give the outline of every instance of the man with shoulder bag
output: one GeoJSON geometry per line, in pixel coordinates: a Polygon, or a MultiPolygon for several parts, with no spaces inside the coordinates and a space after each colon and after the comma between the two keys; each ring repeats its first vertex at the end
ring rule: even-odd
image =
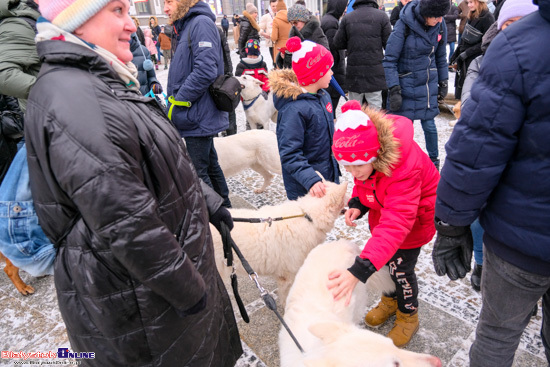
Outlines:
{"type": "Polygon", "coordinates": [[[207,4],[198,0],[165,0],[164,12],[171,18],[174,28],[174,38],[172,44],[173,59],[168,78],[168,116],[186,142],[187,149],[199,177],[216,191],[224,200],[224,207],[231,207],[228,187],[222,170],[219,165],[213,139],[218,133],[227,129],[229,125],[228,113],[219,109],[209,90],[218,77],[224,75],[224,64],[220,36],[215,23],[216,18],[207,4]]]}

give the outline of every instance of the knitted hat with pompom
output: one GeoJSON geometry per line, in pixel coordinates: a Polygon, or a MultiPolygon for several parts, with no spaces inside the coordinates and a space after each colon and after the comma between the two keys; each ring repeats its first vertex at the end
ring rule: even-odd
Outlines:
{"type": "Polygon", "coordinates": [[[376,160],[380,146],[377,129],[367,114],[361,110],[361,106],[358,101],[352,100],[345,103],[341,108],[342,113],[336,122],[332,148],[335,158],[343,165],[361,165],[371,163],[376,160]]]}
{"type": "Polygon", "coordinates": [[[305,86],[313,84],[323,77],[329,70],[333,66],[334,60],[331,53],[323,46],[310,41],[301,42],[300,37],[292,37],[287,41],[286,46],[287,51],[292,53],[292,68],[298,79],[298,81],[301,86],[305,86]]]}

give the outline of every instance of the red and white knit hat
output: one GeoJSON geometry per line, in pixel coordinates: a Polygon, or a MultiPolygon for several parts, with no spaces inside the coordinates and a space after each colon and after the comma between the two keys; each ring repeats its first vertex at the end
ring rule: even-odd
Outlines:
{"type": "Polygon", "coordinates": [[[300,37],[292,37],[286,42],[286,50],[292,53],[292,68],[298,79],[299,84],[302,86],[306,86],[314,83],[323,77],[329,70],[333,66],[334,60],[331,53],[323,46],[310,41],[301,42],[300,37]]]}
{"type": "Polygon", "coordinates": [[[370,119],[368,115],[361,110],[361,106],[358,101],[352,100],[345,103],[341,108],[342,113],[336,122],[332,149],[336,159],[343,165],[359,165],[371,163],[376,160],[380,146],[378,139],[378,133],[373,123],[370,119]]]}

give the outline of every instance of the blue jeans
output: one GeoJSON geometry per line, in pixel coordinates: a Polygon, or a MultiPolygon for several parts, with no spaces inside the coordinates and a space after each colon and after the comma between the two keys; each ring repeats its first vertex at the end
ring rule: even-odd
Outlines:
{"type": "Polygon", "coordinates": [[[515,266],[505,261],[485,247],[484,252],[484,263],[481,289],[482,295],[482,307],[477,327],[475,340],[470,349],[470,367],[511,367],[522,333],[530,320],[532,311],[538,301],[542,296],[543,321],[541,335],[547,359],[550,364],[550,277],[530,273],[515,266]]]}
{"type": "Polygon", "coordinates": [[[473,240],[473,245],[474,259],[477,265],[483,265],[483,238],[484,230],[481,226],[478,217],[470,226],[472,232],[473,240]]]}
{"type": "Polygon", "coordinates": [[[229,192],[223,172],[218,162],[218,157],[214,146],[213,137],[185,137],[186,146],[190,157],[193,163],[199,177],[207,184],[211,187],[224,199],[223,206],[230,208],[231,207],[231,203],[229,199],[229,192]]]}
{"type": "Polygon", "coordinates": [[[424,133],[426,144],[426,149],[428,152],[429,157],[433,160],[438,158],[438,135],[437,130],[434,119],[427,120],[420,120],[424,133]]]}
{"type": "Polygon", "coordinates": [[[448,42],[450,52],[449,55],[449,65],[450,63],[450,59],[454,52],[455,48],[455,42],[450,42],[449,44],[448,42]]]}
{"type": "Polygon", "coordinates": [[[40,227],[34,207],[31,193],[26,153],[26,146],[22,146],[15,157],[0,187],[0,251],[16,266],[34,276],[53,274],[53,265],[56,254],[55,249],[40,227]]]}

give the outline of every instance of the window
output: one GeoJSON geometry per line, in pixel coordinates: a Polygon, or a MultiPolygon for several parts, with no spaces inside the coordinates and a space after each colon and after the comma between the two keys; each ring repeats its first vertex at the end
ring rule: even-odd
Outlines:
{"type": "Polygon", "coordinates": [[[136,11],[138,15],[152,15],[150,0],[134,0],[136,11]]]}

